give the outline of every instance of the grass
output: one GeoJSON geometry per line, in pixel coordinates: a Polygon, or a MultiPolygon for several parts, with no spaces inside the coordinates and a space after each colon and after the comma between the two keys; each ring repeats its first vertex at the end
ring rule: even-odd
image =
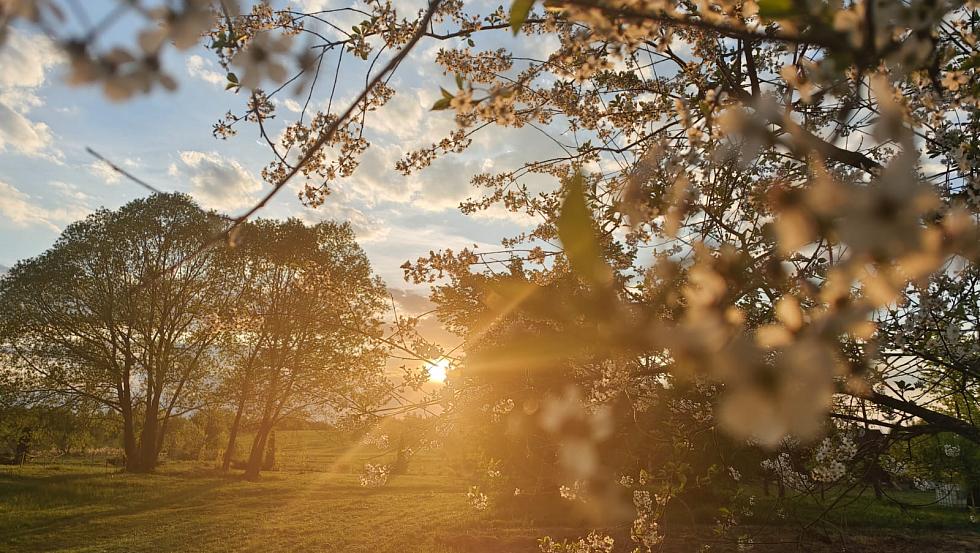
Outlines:
{"type": "MultiPolygon", "coordinates": [[[[357,443],[339,443],[336,432],[322,430],[293,430],[276,433],[277,465],[282,471],[315,472],[333,472],[353,474],[361,474],[365,463],[388,464],[395,462],[395,453],[381,451],[376,446],[357,443]]],[[[449,476],[460,476],[460,471],[444,463],[437,452],[426,452],[412,456],[408,471],[415,475],[449,476]]],[[[242,443],[250,443],[250,436],[246,436],[242,443]]]]}
{"type": "MultiPolygon", "coordinates": [[[[567,503],[558,500],[532,513],[511,497],[498,512],[477,513],[468,506],[464,493],[470,481],[432,455],[413,459],[407,475],[398,476],[384,489],[367,489],[359,486],[359,471],[364,462],[391,462],[378,456],[377,448],[344,448],[315,431],[293,431],[278,435],[280,471],[267,473],[259,483],[245,482],[235,475],[224,475],[199,462],[169,462],[153,475],[130,475],[88,461],[0,468],[0,552],[58,552],[89,553],[128,552],[304,552],[309,551],[391,553],[532,553],[540,536],[577,537],[588,532],[587,525],[568,526],[576,518],[567,503]]],[[[840,535],[846,535],[848,552],[913,551],[980,551],[980,534],[963,511],[930,506],[906,511],[868,495],[852,496],[828,513],[829,524],[818,525],[806,531],[804,551],[841,551],[840,535]]],[[[782,507],[798,517],[775,518],[776,500],[759,496],[748,532],[758,539],[757,551],[796,551],[802,528],[789,522],[815,516],[823,507],[809,500],[790,498],[782,507]]],[[[703,505],[690,504],[687,520],[668,521],[667,553],[694,551],[699,543],[714,543],[712,551],[735,550],[711,534],[711,522],[717,514],[703,505]]],[[[607,528],[624,552],[630,542],[628,527],[607,528]]],[[[927,504],[930,495],[903,492],[901,500],[927,504]]]]}
{"type": "MultiPolygon", "coordinates": [[[[936,505],[935,493],[927,492],[886,490],[886,497],[877,500],[872,490],[866,489],[860,493],[846,493],[838,501],[836,495],[827,494],[827,499],[822,501],[815,497],[805,496],[792,497],[782,502],[784,510],[787,514],[786,520],[812,520],[822,517],[830,523],[843,527],[863,527],[926,530],[954,530],[977,531],[978,525],[970,521],[968,511],[962,508],[947,508],[936,505]]],[[[780,504],[776,498],[761,498],[753,521],[773,523],[782,520],[774,514],[780,504]]]]}
{"type": "Polygon", "coordinates": [[[403,476],[384,489],[362,489],[356,475],[287,473],[267,475],[260,483],[247,483],[189,463],[175,463],[152,475],[127,475],[85,465],[55,465],[47,467],[4,467],[0,473],[0,551],[39,552],[304,551],[447,551],[438,539],[447,531],[473,521],[458,484],[435,477],[403,476]]]}

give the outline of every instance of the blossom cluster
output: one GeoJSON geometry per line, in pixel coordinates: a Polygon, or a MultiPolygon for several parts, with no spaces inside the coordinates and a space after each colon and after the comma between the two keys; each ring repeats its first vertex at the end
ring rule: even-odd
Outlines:
{"type": "Polygon", "coordinates": [[[471,486],[466,494],[467,499],[471,507],[477,511],[484,511],[488,509],[489,505],[489,498],[486,494],[482,492],[478,486],[471,486]]]}
{"type": "Polygon", "coordinates": [[[544,537],[539,540],[539,551],[542,553],[612,553],[615,543],[614,539],[607,535],[601,534],[595,531],[591,531],[587,536],[576,541],[572,542],[565,540],[561,542],[557,542],[549,537],[544,537]]]}
{"type": "Polygon", "coordinates": [[[374,464],[365,464],[364,471],[360,478],[360,486],[370,488],[378,488],[386,486],[389,480],[390,468],[388,465],[374,464]]]}
{"type": "Polygon", "coordinates": [[[846,463],[852,459],[857,453],[857,446],[850,437],[846,436],[824,438],[814,455],[816,465],[811,470],[811,475],[815,481],[827,483],[835,482],[841,479],[847,472],[846,463]]]}

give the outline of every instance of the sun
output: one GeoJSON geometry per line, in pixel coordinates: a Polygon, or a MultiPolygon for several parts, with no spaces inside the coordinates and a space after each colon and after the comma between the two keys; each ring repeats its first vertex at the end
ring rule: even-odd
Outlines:
{"type": "Polygon", "coordinates": [[[450,359],[443,358],[431,363],[427,363],[427,369],[429,376],[429,380],[435,382],[442,383],[446,381],[448,375],[448,371],[450,367],[450,359]]]}

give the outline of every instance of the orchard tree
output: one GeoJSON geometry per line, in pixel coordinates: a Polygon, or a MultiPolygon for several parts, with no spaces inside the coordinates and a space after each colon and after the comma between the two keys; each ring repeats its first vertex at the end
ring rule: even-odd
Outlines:
{"type": "Polygon", "coordinates": [[[213,213],[205,213],[186,196],[161,194],[132,202],[115,211],[101,210],[67,227],[53,247],[39,256],[17,263],[0,283],[0,317],[6,362],[4,370],[39,388],[95,401],[119,414],[123,427],[123,441],[128,471],[151,471],[156,465],[168,420],[199,406],[213,343],[217,336],[213,323],[227,302],[219,249],[209,247],[209,238],[222,230],[222,219],[213,213]]]}

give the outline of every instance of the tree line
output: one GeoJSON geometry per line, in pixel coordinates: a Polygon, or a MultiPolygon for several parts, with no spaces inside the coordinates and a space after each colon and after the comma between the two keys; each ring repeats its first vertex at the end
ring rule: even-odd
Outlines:
{"type": "Polygon", "coordinates": [[[378,346],[386,291],[347,224],[324,222],[309,227],[298,220],[258,220],[241,226],[230,243],[213,244],[228,223],[219,213],[204,211],[182,194],[157,194],[112,210],[102,209],[67,227],[52,247],[40,255],[18,262],[0,282],[0,338],[3,344],[2,380],[25,404],[54,405],[81,399],[118,418],[127,471],[150,472],[157,466],[168,429],[174,420],[215,404],[235,410],[222,465],[228,470],[245,419],[254,422],[245,476],[258,477],[271,431],[287,416],[314,411],[336,415],[363,412],[381,400],[383,352],[378,346]]]}

